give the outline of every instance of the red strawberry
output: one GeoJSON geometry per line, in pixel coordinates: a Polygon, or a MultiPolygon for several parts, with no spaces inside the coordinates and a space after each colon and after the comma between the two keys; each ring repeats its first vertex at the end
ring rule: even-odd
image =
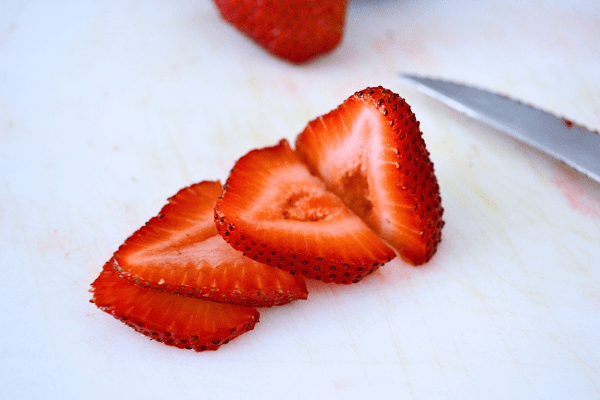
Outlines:
{"type": "Polygon", "coordinates": [[[395,257],[395,252],[384,243],[336,196],[327,190],[321,180],[310,174],[309,170],[298,158],[284,139],[277,146],[252,151],[241,158],[234,167],[226,183],[225,188],[215,207],[215,220],[220,233],[233,247],[244,252],[250,258],[304,277],[320,279],[326,282],[346,283],[357,282],[386,262],[395,257]]]}
{"type": "Polygon", "coordinates": [[[268,306],[286,304],[294,299],[307,299],[307,288],[303,279],[265,266],[247,258],[233,249],[220,237],[215,226],[213,208],[222,188],[220,182],[202,182],[180,190],[159,213],[127,240],[114,255],[113,268],[130,281],[142,286],[204,299],[250,306],[268,306]]]}
{"type": "Polygon", "coordinates": [[[443,211],[439,188],[431,161],[414,114],[403,98],[381,87],[358,91],[335,110],[310,122],[297,139],[296,146],[299,155],[313,173],[324,181],[328,189],[335,193],[382,238],[398,251],[402,258],[416,265],[426,262],[433,256],[441,240],[442,218],[443,211]]]}
{"type": "Polygon", "coordinates": [[[347,0],[214,0],[223,18],[268,51],[279,57],[295,63],[305,62],[321,54],[327,53],[336,47],[341,40],[344,26],[347,0]]]}
{"type": "Polygon", "coordinates": [[[200,351],[216,349],[242,334],[253,329],[259,318],[259,312],[254,308],[228,304],[222,304],[143,288],[118,277],[118,273],[110,268],[111,260],[92,285],[93,297],[92,301],[102,310],[112,315],[137,331],[153,339],[168,345],[200,351]]]}

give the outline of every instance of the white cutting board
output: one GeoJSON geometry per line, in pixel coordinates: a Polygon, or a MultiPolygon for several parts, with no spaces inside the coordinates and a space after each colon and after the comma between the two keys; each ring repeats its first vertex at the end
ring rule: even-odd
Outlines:
{"type": "Polygon", "coordinates": [[[0,3],[0,391],[5,399],[158,398],[207,399],[350,399],[357,398],[448,399],[600,399],[600,185],[493,129],[470,120],[400,82],[396,74],[404,72],[443,77],[507,93],[595,129],[600,129],[600,5],[589,1],[355,1],[350,4],[344,40],[333,54],[304,66],[291,65],[271,57],[220,19],[211,0],[70,2],[10,1],[0,3]],[[201,180],[225,179],[235,160],[251,149],[275,144],[281,138],[293,139],[308,121],[332,109],[357,90],[380,84],[405,96],[418,116],[440,181],[446,223],[438,255],[421,269],[395,261],[356,286],[329,286],[309,281],[309,300],[261,311],[261,322],[253,330],[215,352],[198,353],[176,349],[148,340],[90,304],[89,286],[113,251],[182,187],[201,180]]]}

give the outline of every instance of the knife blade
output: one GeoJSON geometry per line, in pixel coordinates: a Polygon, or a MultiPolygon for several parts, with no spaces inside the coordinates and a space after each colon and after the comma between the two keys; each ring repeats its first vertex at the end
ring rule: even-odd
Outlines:
{"type": "Polygon", "coordinates": [[[529,105],[499,94],[481,89],[447,81],[402,74],[401,78],[422,92],[471,117],[494,127],[535,148],[544,152],[600,183],[600,133],[592,131],[565,118],[561,118],[529,105]]]}

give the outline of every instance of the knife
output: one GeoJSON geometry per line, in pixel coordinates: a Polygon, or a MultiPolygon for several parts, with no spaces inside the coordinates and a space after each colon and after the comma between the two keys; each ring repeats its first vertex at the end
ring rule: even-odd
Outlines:
{"type": "Polygon", "coordinates": [[[593,132],[564,118],[557,117],[546,112],[503,95],[464,85],[451,82],[403,74],[401,78],[422,92],[473,118],[502,131],[531,146],[548,154],[600,183],[600,135],[597,131],[593,132]]]}

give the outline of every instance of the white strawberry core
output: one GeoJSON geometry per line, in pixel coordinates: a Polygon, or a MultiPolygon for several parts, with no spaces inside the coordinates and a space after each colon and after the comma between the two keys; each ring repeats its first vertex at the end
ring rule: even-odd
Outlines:
{"type": "MultiPolygon", "coordinates": [[[[359,216],[378,231],[384,234],[390,232],[392,227],[390,223],[393,219],[385,210],[389,207],[394,207],[398,206],[389,195],[387,190],[385,170],[390,164],[395,168],[394,160],[396,156],[392,143],[384,143],[384,136],[380,133],[390,126],[385,126],[378,110],[366,107],[361,107],[353,113],[338,112],[339,120],[335,122],[340,124],[339,129],[343,129],[346,134],[337,141],[331,140],[323,144],[326,148],[321,152],[321,156],[318,160],[318,170],[330,189],[344,199],[345,203],[359,216]],[[347,115],[353,115],[352,119],[347,119],[347,115]]],[[[319,122],[326,124],[321,117],[319,122]]]]}

